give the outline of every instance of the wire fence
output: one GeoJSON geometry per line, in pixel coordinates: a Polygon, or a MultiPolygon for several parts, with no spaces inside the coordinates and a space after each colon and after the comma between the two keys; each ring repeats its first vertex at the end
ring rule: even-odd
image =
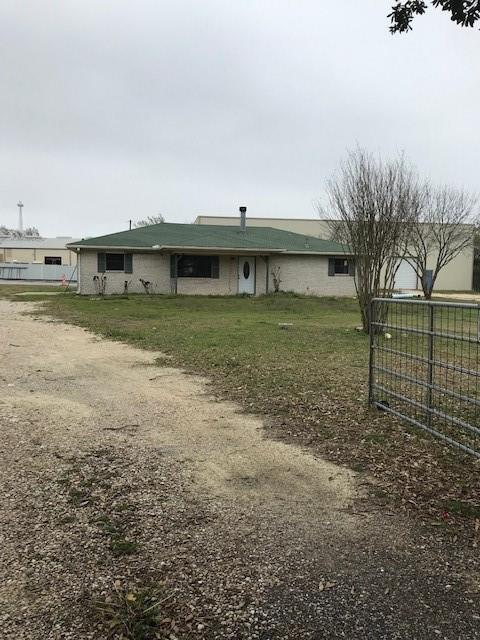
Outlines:
{"type": "Polygon", "coordinates": [[[372,405],[394,415],[471,454],[480,457],[480,378],[479,365],[480,343],[480,305],[395,299],[377,298],[372,303],[370,323],[370,355],[369,400],[372,405]]]}

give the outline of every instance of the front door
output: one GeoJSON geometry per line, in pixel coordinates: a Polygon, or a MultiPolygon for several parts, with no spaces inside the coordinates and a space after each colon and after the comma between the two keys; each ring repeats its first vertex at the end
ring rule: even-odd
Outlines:
{"type": "Polygon", "coordinates": [[[254,295],[255,293],[255,257],[245,257],[239,256],[239,278],[238,293],[240,294],[244,293],[254,295]]]}

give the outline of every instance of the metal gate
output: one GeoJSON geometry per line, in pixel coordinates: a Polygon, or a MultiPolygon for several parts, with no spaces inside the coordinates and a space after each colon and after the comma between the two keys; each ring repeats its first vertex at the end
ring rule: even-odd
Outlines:
{"type": "Polygon", "coordinates": [[[469,453],[480,457],[480,378],[479,365],[480,343],[480,305],[383,298],[377,298],[372,301],[370,321],[370,353],[369,402],[378,408],[396,416],[469,453]]]}

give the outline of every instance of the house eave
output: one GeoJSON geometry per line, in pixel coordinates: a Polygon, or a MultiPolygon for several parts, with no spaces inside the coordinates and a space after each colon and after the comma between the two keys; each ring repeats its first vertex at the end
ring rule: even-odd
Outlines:
{"type": "Polygon", "coordinates": [[[276,248],[272,249],[237,247],[222,247],[210,246],[206,247],[198,246],[159,245],[154,247],[124,246],[92,245],[67,245],[70,250],[83,250],[122,251],[127,251],[143,253],[145,252],[160,253],[183,253],[187,252],[210,253],[219,253],[244,255],[245,254],[260,254],[264,255],[270,253],[285,253],[285,249],[276,248]]]}
{"type": "Polygon", "coordinates": [[[128,251],[142,253],[146,252],[153,253],[179,253],[194,252],[212,254],[210,253],[233,255],[274,255],[278,254],[287,255],[323,255],[327,256],[350,255],[352,254],[343,250],[335,251],[290,250],[279,248],[257,248],[235,247],[221,247],[211,246],[207,247],[195,246],[161,245],[154,247],[111,246],[99,245],[66,245],[71,250],[79,250],[128,251]]]}

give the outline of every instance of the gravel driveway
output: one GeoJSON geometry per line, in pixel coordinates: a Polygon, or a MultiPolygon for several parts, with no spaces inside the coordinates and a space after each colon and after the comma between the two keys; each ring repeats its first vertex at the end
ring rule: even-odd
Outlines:
{"type": "Polygon", "coordinates": [[[300,449],[265,437],[261,419],[243,414],[234,404],[214,401],[207,381],[171,368],[161,355],[100,339],[79,328],[23,314],[34,307],[2,300],[0,304],[0,482],[0,638],[15,640],[141,638],[257,638],[262,640],[316,638],[480,639],[480,593],[477,550],[368,504],[354,473],[315,458],[300,449]],[[157,367],[156,358],[168,366],[157,367]]]}

